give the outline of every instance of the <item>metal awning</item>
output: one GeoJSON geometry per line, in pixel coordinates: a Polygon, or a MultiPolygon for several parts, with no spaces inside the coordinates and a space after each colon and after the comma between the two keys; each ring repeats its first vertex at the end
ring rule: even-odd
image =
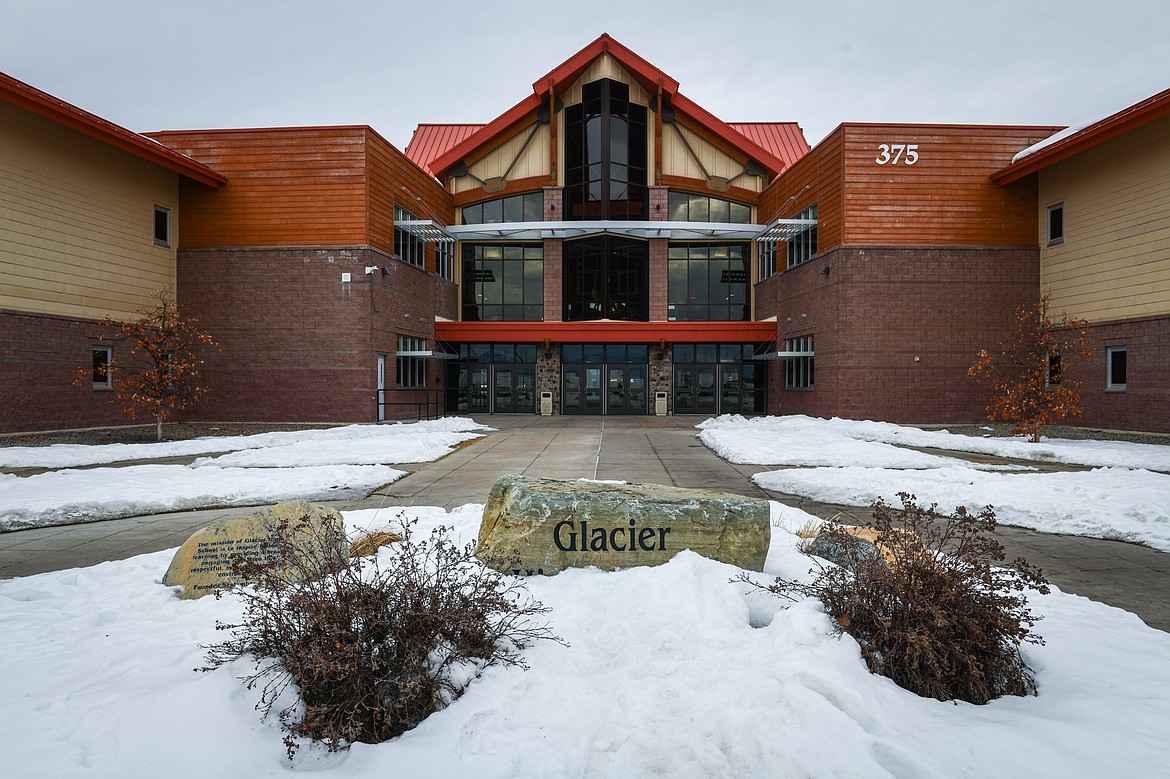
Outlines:
{"type": "Polygon", "coordinates": [[[431,220],[399,220],[394,222],[394,227],[414,236],[426,243],[454,243],[454,238],[447,232],[448,228],[431,220]]]}
{"type": "Polygon", "coordinates": [[[450,226],[445,229],[449,235],[460,241],[479,240],[515,240],[570,239],[591,235],[607,234],[641,238],[662,238],[674,240],[701,239],[754,240],[766,226],[762,225],[731,223],[650,221],[620,221],[598,220],[587,221],[520,222],[450,226]]]}
{"type": "Polygon", "coordinates": [[[817,225],[817,219],[778,219],[765,227],[761,228],[761,232],[754,239],[759,242],[781,242],[785,243],[817,225]]]}
{"type": "Polygon", "coordinates": [[[395,226],[425,242],[436,243],[452,243],[456,241],[571,239],[590,235],[609,234],[647,239],[662,238],[673,240],[711,239],[786,242],[817,225],[816,219],[778,219],[768,225],[741,223],[651,221],[553,221],[500,223],[444,226],[431,220],[402,220],[395,222],[395,226]]]}
{"type": "Polygon", "coordinates": [[[814,351],[778,351],[754,354],[751,359],[754,360],[774,360],[790,358],[809,357],[814,357],[814,351]]]}
{"type": "Polygon", "coordinates": [[[458,359],[458,355],[441,351],[427,350],[414,350],[410,351],[396,351],[395,357],[425,358],[449,360],[454,359],[458,359]]]}

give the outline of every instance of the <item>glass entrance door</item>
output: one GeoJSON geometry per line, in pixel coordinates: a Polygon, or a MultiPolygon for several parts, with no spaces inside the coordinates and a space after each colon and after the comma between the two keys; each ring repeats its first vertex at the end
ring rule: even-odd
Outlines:
{"type": "Polygon", "coordinates": [[[609,366],[606,405],[606,413],[611,415],[624,414],[646,415],[646,368],[641,366],[609,366]]]}
{"type": "Polygon", "coordinates": [[[493,413],[535,413],[535,371],[533,367],[520,365],[496,365],[493,369],[494,376],[493,387],[493,413]]]}

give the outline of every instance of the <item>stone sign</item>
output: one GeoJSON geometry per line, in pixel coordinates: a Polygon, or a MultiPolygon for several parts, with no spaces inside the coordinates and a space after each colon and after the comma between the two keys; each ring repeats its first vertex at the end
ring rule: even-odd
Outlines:
{"type": "Polygon", "coordinates": [[[703,556],[751,570],[762,571],[770,542],[770,511],[767,501],[722,493],[649,484],[615,484],[581,481],[569,481],[505,475],[494,484],[485,507],[475,555],[495,569],[516,574],[553,574],[571,567],[595,566],[607,570],[665,563],[682,549],[690,549],[703,556]]]}
{"type": "Polygon", "coordinates": [[[340,549],[346,550],[344,532],[331,533],[326,525],[333,524],[338,531],[343,528],[341,515],[331,507],[301,502],[285,502],[238,519],[222,520],[196,531],[177,551],[163,579],[163,585],[184,587],[179,597],[186,599],[196,599],[243,582],[231,572],[233,558],[243,557],[259,563],[270,561],[276,555],[276,533],[282,522],[287,524],[286,533],[309,555],[321,555],[323,539],[336,538],[340,549]]]}

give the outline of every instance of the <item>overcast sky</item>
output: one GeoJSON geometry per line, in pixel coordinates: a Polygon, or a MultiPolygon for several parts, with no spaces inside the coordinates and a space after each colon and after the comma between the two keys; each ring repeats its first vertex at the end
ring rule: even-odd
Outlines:
{"type": "Polygon", "coordinates": [[[1104,116],[1170,87],[1170,3],[1165,0],[964,0],[803,0],[532,2],[501,0],[418,2],[269,0],[0,0],[0,71],[133,130],[345,124],[368,124],[401,149],[419,122],[488,122],[530,93],[533,82],[605,31],[680,82],[680,91],[725,121],[798,121],[812,145],[843,121],[1066,125],[1104,116]]]}

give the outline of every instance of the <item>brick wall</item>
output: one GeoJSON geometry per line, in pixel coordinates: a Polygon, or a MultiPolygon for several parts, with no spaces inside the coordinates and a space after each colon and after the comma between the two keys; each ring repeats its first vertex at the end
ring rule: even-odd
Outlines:
{"type": "Polygon", "coordinates": [[[90,383],[78,388],[73,385],[78,369],[92,366],[91,347],[96,346],[112,346],[114,360],[125,363],[129,358],[129,347],[112,343],[109,339],[110,332],[98,322],[32,314],[0,312],[0,417],[0,433],[132,424],[112,402],[113,396],[109,390],[95,390],[90,383]]]}
{"type": "MultiPolygon", "coordinates": [[[[395,387],[394,368],[398,334],[423,337],[434,347],[434,313],[455,313],[455,285],[367,247],[318,249],[180,250],[178,296],[186,314],[199,318],[221,347],[207,359],[206,374],[212,390],[205,401],[187,417],[210,421],[372,421],[375,417],[376,355],[386,354],[386,387],[395,387]],[[375,266],[389,271],[366,274],[363,268],[375,266]],[[343,282],[342,273],[350,273],[350,282],[343,282]]],[[[435,381],[443,372],[436,368],[430,371],[428,387],[441,388],[435,381]]]]}
{"type": "Polygon", "coordinates": [[[913,423],[969,423],[983,421],[988,391],[965,375],[979,348],[994,346],[1011,332],[1016,306],[1034,301],[1038,292],[1038,251],[1030,249],[1002,249],[849,247],[832,250],[780,275],[778,291],[778,341],[781,349],[785,338],[811,334],[815,336],[815,388],[811,390],[783,390],[783,365],[778,363],[769,397],[769,413],[801,413],[913,423]]]}
{"type": "Polygon", "coordinates": [[[1065,374],[1066,378],[1080,383],[1082,418],[1073,421],[1078,425],[1095,428],[1151,431],[1170,433],[1170,316],[1122,322],[1094,324],[1088,340],[1094,351],[1093,359],[1085,365],[1070,367],[1065,374]],[[1126,389],[1121,391],[1107,389],[1107,347],[1125,347],[1127,352],[1126,389]]]}

